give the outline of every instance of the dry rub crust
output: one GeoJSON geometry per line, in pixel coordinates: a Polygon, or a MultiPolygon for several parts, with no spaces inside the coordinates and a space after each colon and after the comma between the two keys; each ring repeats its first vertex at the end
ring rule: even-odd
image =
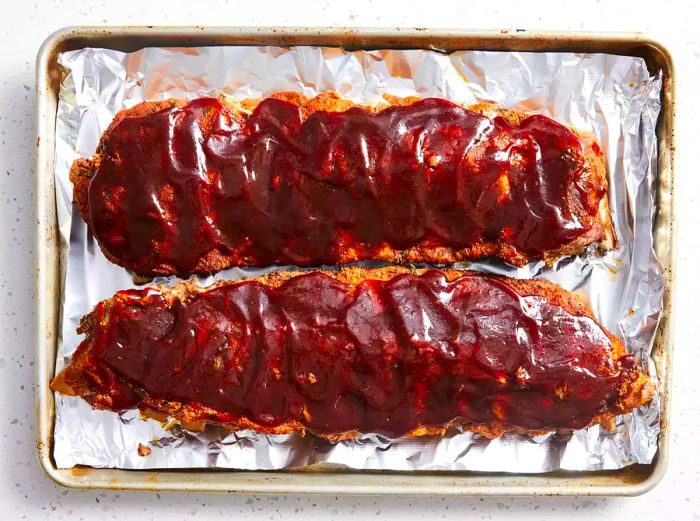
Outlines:
{"type": "MultiPolygon", "coordinates": [[[[268,434],[306,433],[306,426],[296,421],[290,421],[273,428],[260,425],[247,418],[242,418],[234,423],[220,423],[209,419],[218,413],[213,410],[172,401],[156,400],[144,395],[139,408],[144,416],[164,422],[171,418],[182,424],[184,428],[195,431],[204,429],[208,424],[220,426],[232,430],[251,429],[268,434]]],[[[560,306],[569,314],[589,317],[595,320],[592,310],[582,295],[566,291],[557,285],[546,280],[520,280],[497,277],[501,281],[513,288],[522,296],[537,296],[546,298],[550,304],[560,306]]],[[[590,425],[598,424],[609,425],[614,417],[647,403],[653,396],[655,388],[650,378],[638,368],[628,372],[621,386],[618,403],[609,411],[594,418],[590,425]]],[[[233,281],[221,281],[205,289],[192,281],[182,282],[173,287],[155,284],[150,287],[162,293],[169,302],[180,301],[185,302],[194,296],[215,287],[239,283],[245,280],[254,280],[271,287],[277,287],[289,279],[309,271],[281,271],[258,277],[233,281]]],[[[408,267],[393,266],[382,268],[370,268],[350,267],[335,271],[319,270],[331,277],[352,287],[366,280],[388,280],[400,274],[421,274],[428,270],[408,267]]],[[[79,396],[93,405],[96,397],[87,383],[83,370],[83,358],[77,357],[51,382],[51,389],[66,395],[79,396]]],[[[530,431],[500,422],[486,424],[461,424],[462,428],[489,438],[494,438],[508,432],[522,434],[540,435],[553,430],[530,431]]],[[[440,426],[423,425],[413,430],[406,436],[441,436],[459,421],[440,426]]],[[[611,333],[603,328],[613,345],[612,357],[616,360],[627,354],[624,344],[611,333]]],[[[96,318],[92,312],[82,319],[78,332],[90,335],[96,318]]],[[[352,431],[332,434],[319,434],[320,437],[335,441],[356,438],[360,433],[352,431]]],[[[451,281],[466,273],[456,269],[442,269],[442,273],[451,281]]],[[[87,356],[87,349],[82,355],[87,356]]],[[[120,294],[116,294],[109,302],[120,294]]]]}
{"type": "MultiPolygon", "coordinates": [[[[616,248],[617,241],[611,217],[607,192],[608,184],[607,172],[602,154],[595,152],[599,149],[593,136],[569,127],[581,140],[588,173],[606,192],[600,201],[595,225],[588,233],[556,250],[544,252],[543,258],[549,266],[561,256],[582,254],[589,245],[597,243],[599,252],[616,248]]],[[[457,250],[449,247],[436,247],[426,242],[405,250],[396,250],[386,245],[372,260],[400,263],[422,262],[444,264],[493,256],[498,257],[516,266],[523,266],[532,260],[527,254],[502,241],[485,242],[466,248],[457,250]]],[[[119,122],[125,118],[142,117],[176,106],[181,107],[187,104],[187,100],[172,99],[163,101],[144,102],[131,108],[120,111],[106,130],[93,158],[75,160],[68,174],[74,187],[74,200],[81,215],[91,230],[88,196],[89,183],[99,164],[103,148],[102,141],[119,122]]],[[[368,104],[358,104],[342,97],[334,92],[322,93],[311,99],[296,92],[279,92],[270,97],[286,100],[299,105],[303,119],[318,110],[341,112],[358,105],[370,111],[377,112],[390,106],[405,106],[420,101],[418,97],[401,98],[385,95],[385,102],[368,104]]],[[[231,261],[224,251],[213,249],[199,261],[192,273],[208,274],[231,267],[231,261]]],[[[495,105],[482,103],[467,108],[490,118],[500,115],[516,126],[530,114],[499,108],[495,105]]],[[[253,111],[262,99],[248,99],[240,101],[222,96],[222,102],[235,114],[242,118],[253,111]]],[[[343,264],[358,261],[357,252],[345,249],[339,262],[343,264]]],[[[153,274],[170,275],[174,270],[165,265],[153,270],[153,274]]],[[[119,265],[121,261],[102,249],[106,258],[119,265]]]]}

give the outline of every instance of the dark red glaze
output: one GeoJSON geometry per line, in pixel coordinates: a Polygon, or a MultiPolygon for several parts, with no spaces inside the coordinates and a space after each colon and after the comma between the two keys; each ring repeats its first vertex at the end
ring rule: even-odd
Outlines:
{"type": "Polygon", "coordinates": [[[219,250],[229,266],[262,266],[274,264],[321,265],[376,258],[381,248],[405,249],[419,245],[470,249],[486,242],[501,242],[532,258],[562,247],[591,231],[604,188],[590,178],[579,138],[570,130],[545,116],[528,116],[516,127],[500,116],[491,119],[442,99],[427,99],[408,106],[393,106],[375,114],[358,107],[342,112],[316,111],[303,121],[298,105],[272,98],[263,100],[250,116],[237,118],[217,99],[205,98],[152,114],[121,119],[103,138],[100,160],[89,187],[89,210],[93,233],[105,250],[119,263],[141,274],[212,271],[197,265],[211,250],[219,250]]]}
{"type": "Polygon", "coordinates": [[[611,339],[591,317],[571,315],[543,297],[522,297],[502,281],[489,276],[467,275],[450,282],[437,270],[420,275],[400,275],[387,282],[367,280],[352,288],[320,272],[298,276],[275,288],[253,281],[225,285],[192,297],[185,303],[167,304],[160,292],[152,289],[124,291],[96,308],[94,325],[75,356],[87,355],[84,370],[93,392],[105,394],[94,403],[115,410],[137,407],[143,396],[211,408],[218,412],[206,420],[230,423],[244,417],[269,429],[294,419],[315,433],[375,432],[398,437],[420,426],[442,426],[456,419],[465,423],[486,424],[496,421],[528,430],[582,428],[598,415],[615,409],[626,368],[635,364],[627,355],[615,360],[611,339]]]}

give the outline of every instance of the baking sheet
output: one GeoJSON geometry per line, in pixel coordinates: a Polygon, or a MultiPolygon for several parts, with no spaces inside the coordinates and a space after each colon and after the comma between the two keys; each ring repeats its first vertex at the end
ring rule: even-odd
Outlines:
{"type": "MultiPolygon", "coordinates": [[[[524,111],[542,113],[596,134],[607,157],[612,180],[611,205],[621,248],[602,257],[563,259],[551,270],[536,262],[520,270],[491,262],[470,263],[469,268],[521,277],[538,276],[559,282],[567,289],[585,292],[602,323],[625,340],[628,349],[656,376],[648,356],[662,305],[663,274],[652,251],[653,186],[656,163],[655,121],[659,111],[660,78],[649,78],[643,59],[599,54],[476,52],[391,51],[351,52],[327,48],[217,47],[177,49],[152,48],[129,54],[110,50],[84,49],[60,55],[59,61],[69,72],[61,87],[57,120],[56,183],[61,236],[70,247],[63,316],[63,351],[56,366],[60,370],[80,340],[74,331],[78,320],[97,302],[117,290],[135,286],[129,273],[105,260],[72,206],[67,171],[74,158],[92,155],[101,134],[117,111],[146,99],[185,98],[223,94],[242,98],[263,96],[279,90],[296,90],[308,95],[331,89],[355,100],[379,100],[382,94],[437,96],[468,104],[483,100],[524,111]]],[[[224,467],[250,469],[274,469],[322,462],[355,468],[408,470],[427,469],[541,472],[558,469],[587,470],[619,468],[635,462],[649,463],[654,456],[659,428],[659,401],[619,418],[614,433],[595,427],[569,434],[534,437],[508,435],[492,441],[455,430],[444,438],[388,440],[373,435],[334,444],[308,436],[266,436],[248,432],[234,433],[213,429],[195,435],[177,428],[167,431],[155,421],[142,421],[134,411],[121,416],[92,409],[80,399],[57,396],[54,455],[58,468],[82,464],[98,467],[147,468],[224,467]],[[153,450],[148,458],[137,455],[138,443],[150,444],[153,450]]],[[[219,274],[216,278],[233,278],[265,270],[231,270],[219,274]]]]}

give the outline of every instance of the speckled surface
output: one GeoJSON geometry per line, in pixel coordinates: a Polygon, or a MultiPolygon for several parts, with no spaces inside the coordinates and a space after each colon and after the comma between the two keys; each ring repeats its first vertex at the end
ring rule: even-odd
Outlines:
{"type": "Polygon", "coordinates": [[[0,379],[0,520],[158,519],[308,519],[312,518],[363,519],[589,519],[593,518],[687,520],[700,519],[700,414],[696,367],[700,367],[700,340],[695,330],[694,294],[700,290],[700,273],[692,261],[700,252],[696,231],[700,226],[700,181],[690,152],[699,145],[691,124],[700,120],[700,112],[695,95],[700,69],[700,40],[696,37],[700,6],[691,1],[623,2],[563,1],[541,10],[516,8],[517,0],[503,0],[478,9],[464,1],[426,3],[417,1],[332,3],[246,2],[208,1],[206,9],[191,1],[145,2],[134,0],[115,2],[88,2],[77,0],[33,1],[0,0],[3,14],[0,24],[0,237],[0,379]],[[33,242],[34,238],[34,59],[41,42],[54,30],[70,24],[184,24],[219,25],[330,25],[553,29],[570,30],[643,31],[665,43],[675,56],[678,88],[678,170],[676,174],[679,245],[675,360],[671,460],[667,476],[657,488],[639,498],[552,498],[530,499],[503,498],[425,499],[389,498],[202,495],[67,491],[56,486],[43,476],[35,457],[33,396],[34,362],[33,242]]]}

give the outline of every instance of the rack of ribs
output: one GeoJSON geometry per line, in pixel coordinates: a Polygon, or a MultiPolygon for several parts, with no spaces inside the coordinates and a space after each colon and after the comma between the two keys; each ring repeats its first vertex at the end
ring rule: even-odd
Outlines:
{"type": "Polygon", "coordinates": [[[209,423],[231,429],[251,429],[270,434],[307,433],[335,440],[352,438],[361,433],[379,433],[390,437],[440,435],[453,425],[493,438],[506,432],[533,433],[579,429],[597,423],[608,424],[612,418],[650,401],[655,386],[618,339],[598,323],[583,297],[544,280],[518,280],[450,269],[350,268],[335,271],[283,271],[247,280],[223,281],[206,288],[187,280],[173,287],[152,285],[139,290],[123,290],[101,303],[82,320],[79,331],[87,335],[70,361],[51,384],[53,391],[82,397],[96,408],[118,411],[138,408],[148,416],[164,421],[170,416],[189,429],[202,429],[209,423]]]}
{"type": "Polygon", "coordinates": [[[281,93],[259,100],[208,98],[146,102],[120,112],[103,135],[93,158],[75,160],[70,172],[77,208],[108,259],[142,276],[206,274],[230,267],[287,264],[302,266],[334,265],[369,260],[403,263],[447,263],[493,256],[517,266],[542,259],[550,264],[562,255],[578,254],[595,244],[600,251],[615,247],[616,239],[608,205],[606,168],[602,152],[593,137],[540,115],[529,115],[484,104],[466,107],[441,99],[390,98],[381,103],[361,106],[330,92],[310,99],[296,93],[281,93]]]}

